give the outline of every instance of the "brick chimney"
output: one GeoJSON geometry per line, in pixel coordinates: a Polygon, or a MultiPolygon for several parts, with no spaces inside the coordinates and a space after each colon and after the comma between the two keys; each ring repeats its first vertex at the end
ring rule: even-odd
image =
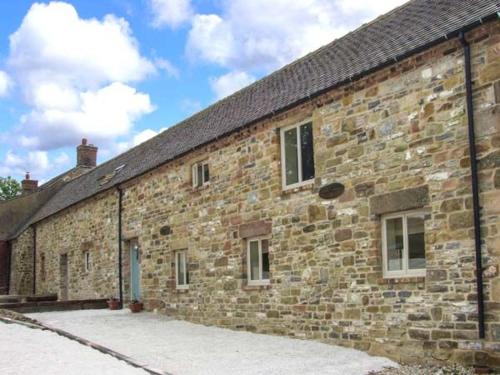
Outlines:
{"type": "Polygon", "coordinates": [[[77,167],[96,167],[97,152],[98,148],[91,144],[87,144],[87,139],[83,137],[81,145],[77,146],[77,167]]]}
{"type": "Polygon", "coordinates": [[[31,181],[29,172],[27,172],[25,176],[25,179],[21,181],[22,193],[22,195],[31,193],[37,190],[38,186],[38,181],[36,180],[32,180],[31,181]]]}

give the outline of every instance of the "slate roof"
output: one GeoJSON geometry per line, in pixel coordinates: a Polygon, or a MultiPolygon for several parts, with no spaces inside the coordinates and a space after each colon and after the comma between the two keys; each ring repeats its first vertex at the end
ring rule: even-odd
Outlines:
{"type": "Polygon", "coordinates": [[[67,207],[148,171],[205,144],[297,105],[334,87],[342,85],[382,67],[457,35],[460,30],[472,28],[487,19],[497,17],[500,10],[500,2],[493,0],[413,0],[294,62],[179,123],[146,142],[116,157],[64,186],[30,221],[36,222],[67,207]],[[116,167],[126,165],[119,172],[115,172],[116,167]]]}

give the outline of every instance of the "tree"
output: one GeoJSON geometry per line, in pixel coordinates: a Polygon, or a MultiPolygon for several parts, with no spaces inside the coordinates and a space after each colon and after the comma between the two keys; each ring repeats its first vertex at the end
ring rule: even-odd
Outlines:
{"type": "Polygon", "coordinates": [[[20,183],[11,177],[10,176],[5,178],[4,177],[0,177],[0,201],[8,200],[9,199],[16,197],[19,193],[21,189],[20,183]]]}

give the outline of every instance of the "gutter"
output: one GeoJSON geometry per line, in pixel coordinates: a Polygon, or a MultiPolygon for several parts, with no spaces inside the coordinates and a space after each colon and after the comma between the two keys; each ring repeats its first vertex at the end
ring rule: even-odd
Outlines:
{"type": "Polygon", "coordinates": [[[36,281],[37,283],[36,276],[36,267],[37,247],[36,245],[37,241],[37,234],[36,225],[33,225],[33,277],[32,294],[35,295],[36,293],[36,281]]]}
{"type": "Polygon", "coordinates": [[[474,123],[474,115],[471,70],[471,56],[470,45],[465,36],[464,32],[459,33],[459,39],[462,45],[464,53],[464,61],[465,81],[468,125],[468,137],[471,177],[473,208],[474,238],[475,246],[476,279],[477,299],[478,327],[478,331],[479,339],[485,339],[485,322],[484,303],[482,258],[481,247],[481,240],[480,217],[479,190],[478,173],[474,123]]]}
{"type": "Polygon", "coordinates": [[[122,273],[122,208],[123,192],[121,188],[117,185],[118,197],[118,271],[119,295],[120,309],[124,308],[123,307],[123,285],[122,278],[123,280],[122,273]]]}

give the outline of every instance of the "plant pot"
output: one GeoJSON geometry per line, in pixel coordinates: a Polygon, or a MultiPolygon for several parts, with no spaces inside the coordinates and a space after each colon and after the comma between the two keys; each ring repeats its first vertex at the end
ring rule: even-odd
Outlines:
{"type": "Polygon", "coordinates": [[[108,300],[107,303],[109,309],[112,310],[118,310],[120,307],[120,301],[118,300],[108,300]]]}
{"type": "Polygon", "coordinates": [[[129,308],[132,313],[137,313],[143,310],[143,303],[141,302],[133,302],[129,304],[129,308]]]}

